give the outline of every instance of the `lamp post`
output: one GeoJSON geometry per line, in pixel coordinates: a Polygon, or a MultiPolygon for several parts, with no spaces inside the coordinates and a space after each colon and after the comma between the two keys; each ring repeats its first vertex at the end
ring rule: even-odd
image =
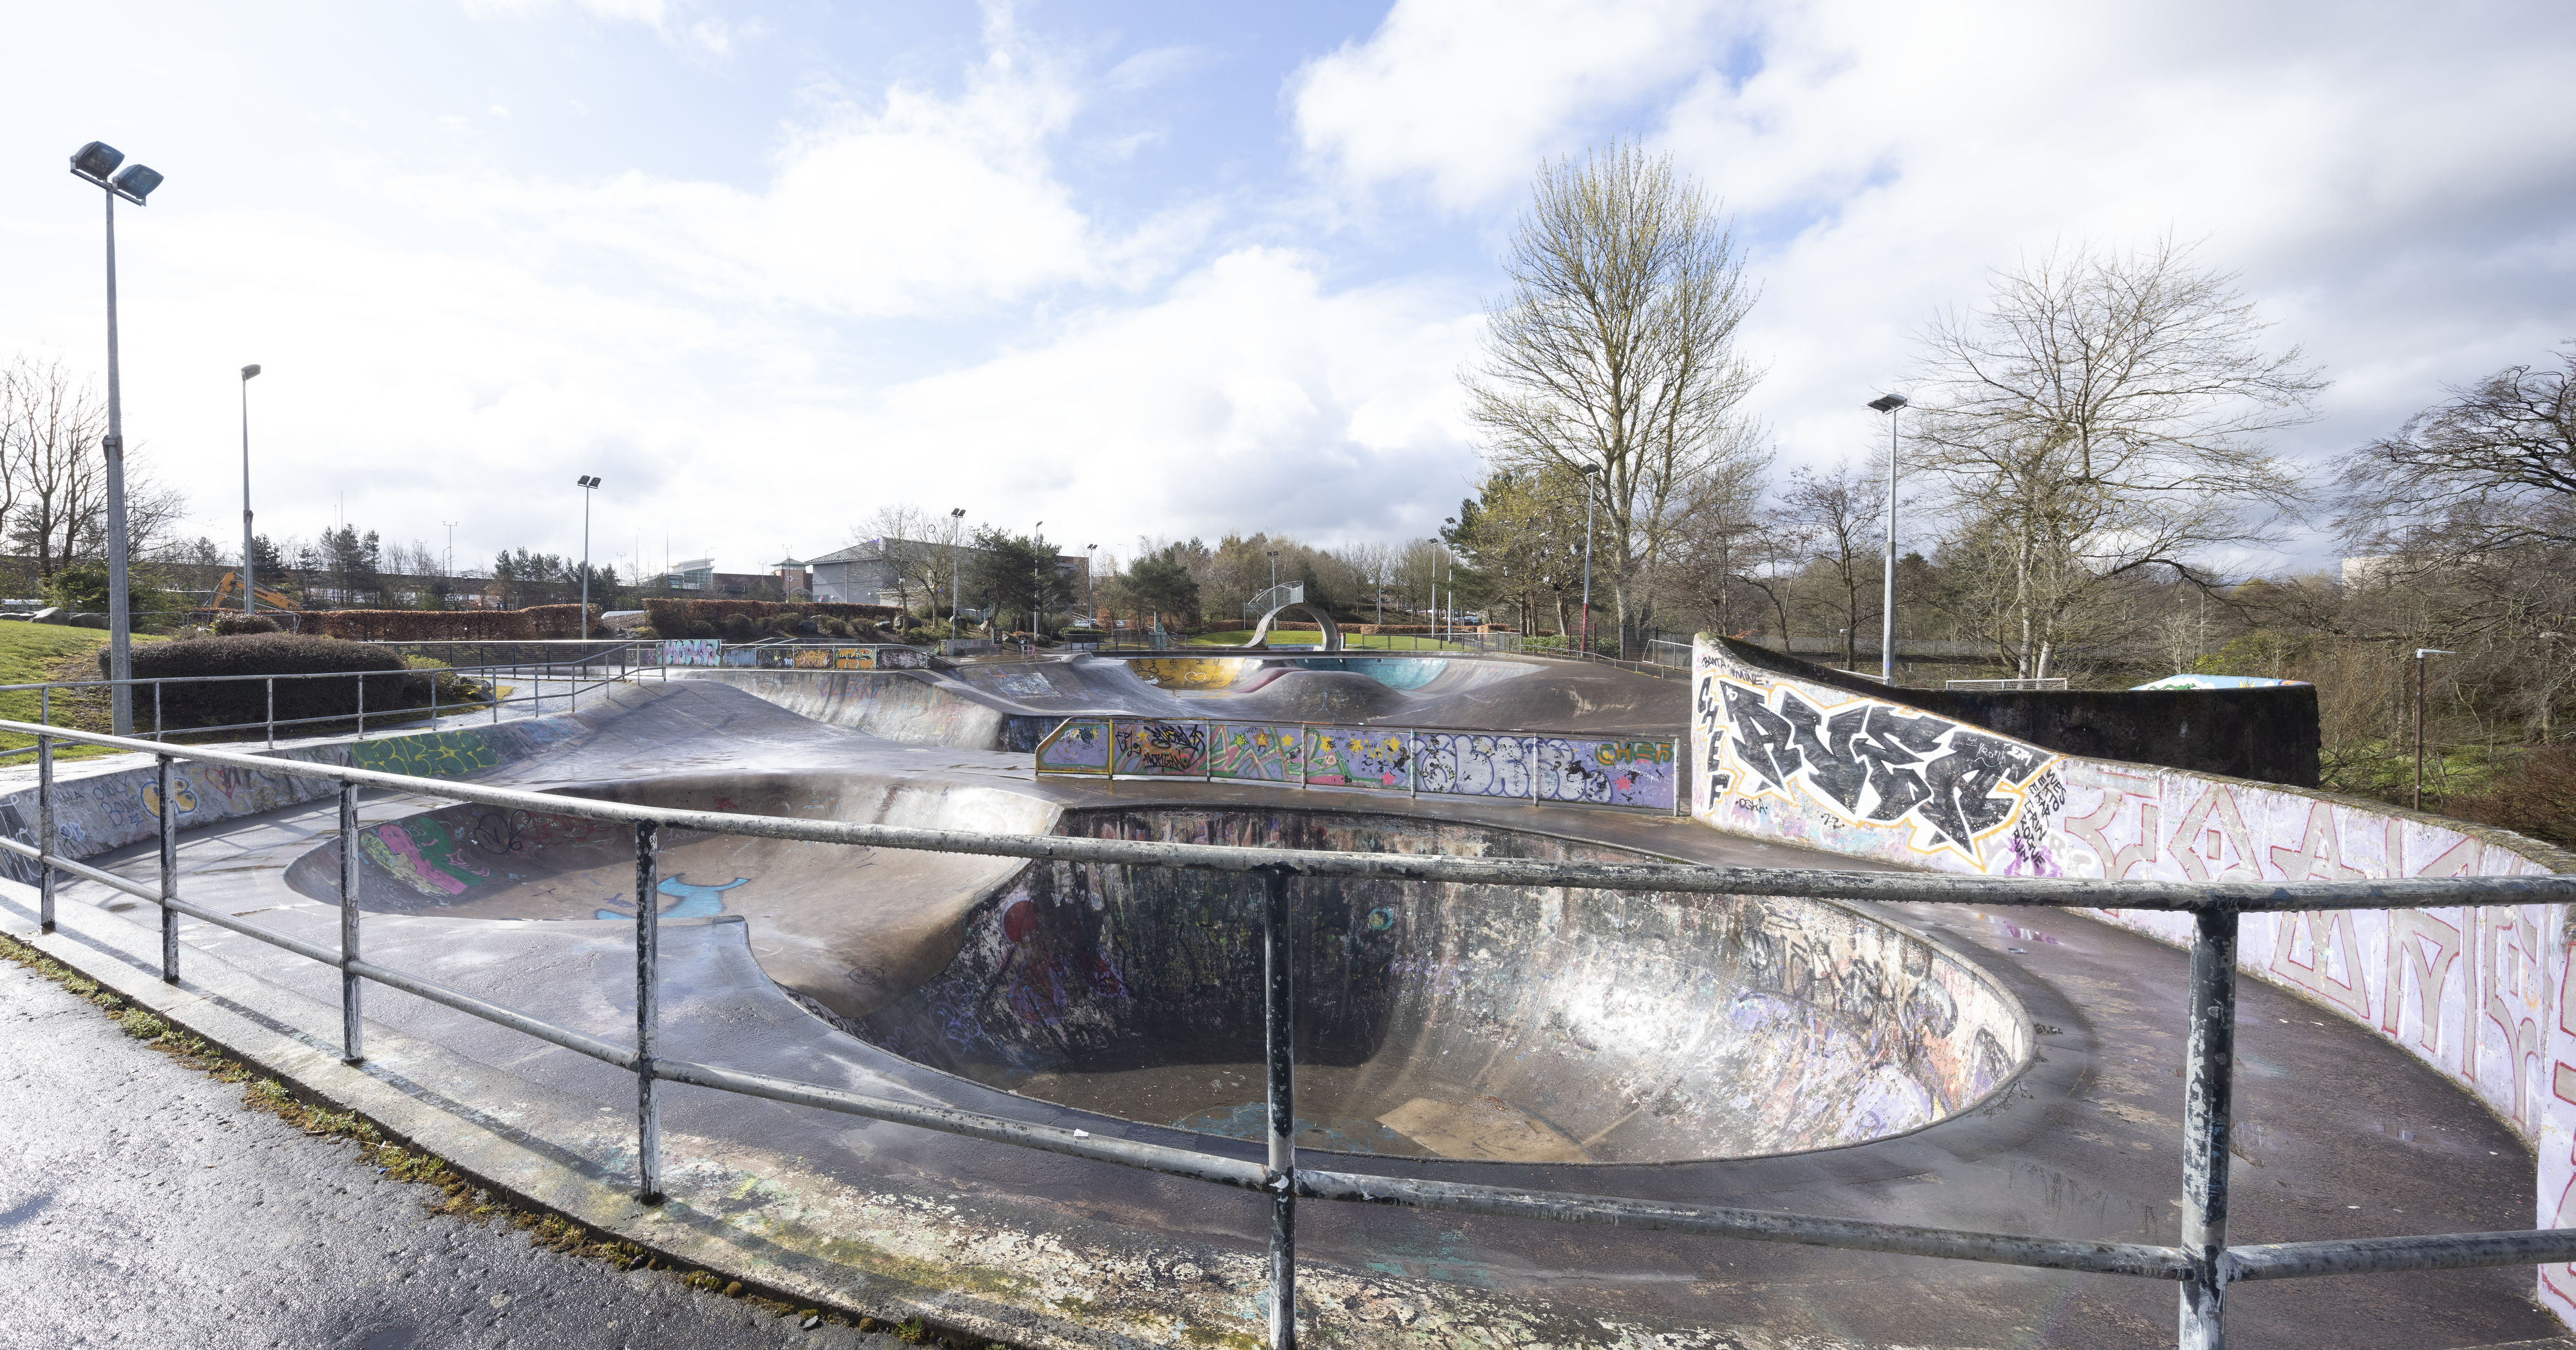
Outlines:
{"type": "MultiPolygon", "coordinates": [[[[1454,552],[1448,541],[1448,530],[1444,528],[1442,544],[1442,568],[1448,591],[1448,635],[1454,640],[1456,633],[1454,571],[1454,552]]],[[[1440,641],[1442,608],[1435,596],[1435,648],[1440,641]]],[[[1443,519],[1444,527],[1454,528],[1456,523],[1454,516],[1443,519]]]]}
{"type": "Polygon", "coordinates": [[[2418,648],[2415,653],[2414,777],[2413,792],[2413,809],[2420,811],[2422,807],[2422,790],[2425,741],[2424,733],[2425,715],[2425,660],[2430,655],[2457,655],[2456,651],[2418,648]]]}
{"type": "Polygon", "coordinates": [[[950,547],[952,566],[952,609],[951,620],[952,640],[963,638],[961,609],[962,605],[962,565],[958,542],[962,532],[962,520],[965,515],[965,508],[953,508],[949,514],[952,521],[950,547]]]}
{"type": "Polygon", "coordinates": [[[1033,581],[1031,620],[1031,631],[1033,639],[1042,635],[1041,615],[1044,601],[1046,555],[1043,548],[1043,520],[1036,522],[1032,537],[1033,581]]]}
{"type": "Polygon", "coordinates": [[[163,180],[162,174],[139,164],[125,166],[122,152],[95,140],[82,146],[69,160],[73,175],[102,189],[105,198],[107,383],[108,430],[101,443],[106,473],[109,584],[110,664],[113,733],[122,736],[132,733],[131,664],[131,619],[127,581],[127,538],[115,260],[114,205],[120,197],[140,207],[163,180]]]}
{"type": "Polygon", "coordinates": [[[1872,401],[1867,406],[1888,415],[1890,427],[1890,470],[1888,483],[1887,522],[1882,607],[1882,685],[1893,686],[1893,586],[1896,555],[1897,457],[1897,411],[1909,403],[1904,396],[1890,393],[1872,401]]]}
{"type": "Polygon", "coordinates": [[[1592,569],[1593,531],[1594,510],[1597,500],[1594,479],[1601,471],[1601,465],[1586,465],[1577,470],[1583,478],[1587,500],[1587,515],[1585,539],[1581,607],[1581,639],[1584,653],[1589,655],[1590,613],[1589,597],[1592,569]]]}
{"type": "Polygon", "coordinates": [[[1098,618],[1095,606],[1095,590],[1094,569],[1096,565],[1097,544],[1088,544],[1084,546],[1086,556],[1084,572],[1085,586],[1085,627],[1095,624],[1098,618]]]}
{"type": "Polygon", "coordinates": [[[247,415],[247,383],[262,372],[260,364],[252,363],[240,369],[241,382],[243,493],[243,558],[241,575],[243,583],[242,609],[246,616],[255,613],[255,561],[253,519],[250,480],[250,457],[247,415]]]}
{"type": "Polygon", "coordinates": [[[600,477],[584,475],[577,479],[577,485],[583,490],[583,555],[580,600],[580,635],[585,642],[588,637],[588,600],[590,576],[590,511],[592,495],[601,484],[600,477]]]}

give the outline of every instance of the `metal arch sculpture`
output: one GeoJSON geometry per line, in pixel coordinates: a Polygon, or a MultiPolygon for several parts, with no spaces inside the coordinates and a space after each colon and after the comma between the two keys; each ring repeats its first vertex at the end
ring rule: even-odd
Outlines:
{"type": "Polygon", "coordinates": [[[1275,607],[1261,618],[1249,641],[1242,645],[1247,648],[1259,648],[1267,645],[1267,634],[1274,619],[1289,611],[1301,611],[1316,621],[1320,629],[1322,640],[1321,651],[1343,651],[1343,642],[1337,624],[1322,607],[1301,601],[1295,601],[1275,607]]]}

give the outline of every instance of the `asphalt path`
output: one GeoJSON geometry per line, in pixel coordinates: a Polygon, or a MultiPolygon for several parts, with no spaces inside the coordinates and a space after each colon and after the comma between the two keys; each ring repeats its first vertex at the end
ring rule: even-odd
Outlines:
{"type": "Polygon", "coordinates": [[[383,1177],[348,1142],[313,1137],[242,1101],[242,1085],[224,1083],[127,1037],[103,1012],[21,966],[0,961],[0,1289],[0,1346],[283,1347],[371,1350],[529,1346],[558,1350],[622,1347],[899,1347],[893,1337],[825,1323],[812,1329],[742,1301],[688,1288],[667,1272],[620,1271],[606,1262],[534,1248],[522,1229],[428,1213],[436,1190],[383,1177]]]}

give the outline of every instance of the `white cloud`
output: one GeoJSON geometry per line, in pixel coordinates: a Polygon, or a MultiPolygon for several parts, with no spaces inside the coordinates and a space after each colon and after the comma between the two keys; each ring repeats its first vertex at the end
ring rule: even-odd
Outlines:
{"type": "Polygon", "coordinates": [[[1289,83],[1301,147],[1322,171],[1355,189],[1393,182],[1417,183],[1451,209],[1484,205],[1525,185],[1533,165],[1603,114],[1643,104],[1662,88],[1701,69],[1708,61],[1707,35],[1716,6],[1707,0],[1399,0],[1375,33],[1307,64],[1289,83]]]}

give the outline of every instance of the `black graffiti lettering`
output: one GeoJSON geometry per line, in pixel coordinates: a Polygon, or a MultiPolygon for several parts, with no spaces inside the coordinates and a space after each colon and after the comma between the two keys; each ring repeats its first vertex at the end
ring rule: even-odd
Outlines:
{"type": "Polygon", "coordinates": [[[1872,741],[1886,748],[1888,756],[1896,762],[1902,763],[1925,757],[1939,749],[1942,735],[1958,724],[1928,715],[1906,716],[1886,705],[1874,704],[1869,707],[1868,735],[1872,741]],[[1899,749],[1912,753],[1902,756],[1895,754],[1899,749]]]}
{"type": "Polygon", "coordinates": [[[2038,769],[2040,760],[2033,750],[2001,739],[1962,730],[1951,736],[1951,752],[1926,766],[1926,779],[1933,796],[1922,813],[1938,832],[1962,848],[1973,849],[1973,837],[2000,824],[2011,815],[2015,804],[2011,799],[1991,796],[1993,789],[2007,782],[2018,785],[2038,769]]]}
{"type": "Polygon", "coordinates": [[[1883,763],[1872,764],[1870,784],[1876,797],[1876,803],[1868,814],[1868,819],[1883,822],[1895,822],[1932,797],[1931,791],[1919,773],[1913,769],[1896,767],[1883,763]]]}
{"type": "Polygon", "coordinates": [[[1795,744],[1797,730],[1790,721],[1770,709],[1760,694],[1728,683],[1722,686],[1729,720],[1737,732],[1731,744],[1736,757],[1774,787],[1785,788],[1803,767],[1803,759],[1795,744]]]}

